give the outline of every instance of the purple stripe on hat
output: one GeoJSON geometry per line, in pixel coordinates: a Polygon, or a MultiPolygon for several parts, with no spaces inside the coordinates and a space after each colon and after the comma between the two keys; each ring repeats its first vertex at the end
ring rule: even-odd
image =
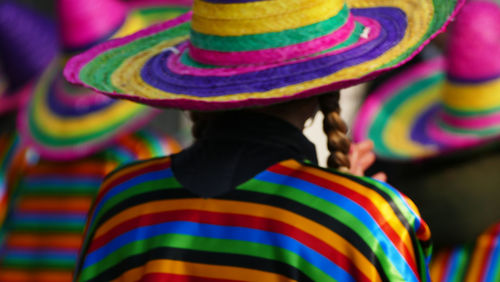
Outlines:
{"type": "Polygon", "coordinates": [[[55,55],[58,48],[58,42],[56,34],[55,25],[52,21],[25,7],[9,1],[0,3],[0,57],[9,80],[9,84],[10,90],[17,89],[41,73],[55,55]]]}
{"type": "MultiPolygon", "coordinates": [[[[92,105],[91,106],[87,105],[82,106],[77,104],[72,105],[74,106],[69,107],[62,102],[57,96],[59,96],[54,92],[59,90],[56,89],[57,82],[55,79],[51,84],[49,89],[47,89],[46,97],[48,106],[51,112],[59,116],[68,117],[75,117],[84,116],[91,113],[99,111],[111,106],[111,105],[120,100],[108,99],[107,101],[92,105]]],[[[91,95],[100,95],[90,90],[83,89],[89,93],[81,94],[86,96],[91,95]]],[[[66,95],[71,95],[70,93],[66,95]]]]}
{"type": "Polygon", "coordinates": [[[261,71],[226,77],[209,76],[205,77],[184,75],[179,75],[169,70],[166,61],[173,51],[165,51],[150,59],[141,70],[141,75],[144,81],[155,87],[167,92],[190,95],[200,97],[212,97],[250,92],[265,92],[270,90],[304,82],[327,76],[345,68],[363,63],[378,57],[397,44],[404,37],[407,24],[407,18],[403,11],[397,8],[388,7],[380,8],[358,9],[351,9],[352,15],[372,18],[379,22],[382,28],[378,38],[343,53],[319,58],[294,64],[286,65],[261,71]]]}
{"type": "Polygon", "coordinates": [[[437,103],[430,107],[416,119],[415,123],[411,131],[410,136],[412,140],[421,144],[426,145],[433,145],[442,148],[444,147],[443,144],[438,143],[435,139],[431,138],[427,133],[427,128],[428,124],[432,122],[441,108],[441,103],[437,103]]]}
{"type": "Polygon", "coordinates": [[[452,76],[451,74],[447,74],[447,80],[455,84],[481,84],[489,82],[495,80],[500,79],[500,74],[497,74],[482,78],[467,78],[452,76]]]}

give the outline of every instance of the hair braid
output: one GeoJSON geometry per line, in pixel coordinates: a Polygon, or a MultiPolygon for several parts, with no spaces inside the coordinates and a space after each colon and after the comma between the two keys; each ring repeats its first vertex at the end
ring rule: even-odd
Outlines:
{"type": "Polygon", "coordinates": [[[319,105],[322,112],[324,114],[323,129],[327,137],[327,145],[330,152],[327,162],[328,167],[343,170],[349,170],[350,166],[348,155],[350,148],[351,142],[347,136],[348,129],[346,124],[342,119],[340,115],[340,107],[339,103],[340,95],[339,91],[322,95],[319,98],[319,105]]]}

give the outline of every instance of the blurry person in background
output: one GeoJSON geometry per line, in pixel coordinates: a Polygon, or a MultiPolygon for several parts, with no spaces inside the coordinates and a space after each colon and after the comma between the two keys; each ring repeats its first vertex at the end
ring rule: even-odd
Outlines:
{"type": "MultiPolygon", "coordinates": [[[[43,71],[41,77],[37,78],[29,89],[27,103],[19,111],[17,128],[20,132],[20,148],[6,167],[9,176],[6,219],[0,230],[0,281],[71,281],[83,234],[87,214],[104,176],[117,167],[132,161],[171,154],[181,149],[176,141],[168,136],[138,129],[152,119],[157,110],[130,102],[114,100],[100,95],[90,90],[68,84],[62,77],[62,69],[68,57],[77,52],[85,50],[113,36],[122,36],[150,25],[162,19],[169,19],[188,10],[186,6],[169,5],[167,0],[161,6],[149,4],[129,6],[117,0],[59,0],[57,4],[59,39],[53,39],[56,45],[60,41],[61,51],[43,71]]],[[[38,44],[32,54],[42,53],[43,44],[38,44]]],[[[33,32],[21,21],[18,25],[33,32]]],[[[23,69],[20,60],[16,68],[23,69]]],[[[12,38],[17,39],[22,36],[14,34],[12,38]]]]}
{"type": "Polygon", "coordinates": [[[372,139],[375,145],[374,150],[378,157],[385,160],[377,168],[386,169],[391,181],[414,200],[421,209],[423,218],[428,222],[432,232],[436,250],[445,252],[436,256],[437,263],[433,264],[433,278],[437,281],[498,281],[500,273],[500,248],[497,222],[500,222],[500,176],[498,166],[500,161],[498,149],[500,105],[500,61],[498,57],[500,50],[500,3],[495,1],[473,0],[466,4],[450,29],[446,43],[445,55],[419,63],[381,85],[376,92],[369,96],[360,110],[354,130],[354,140],[372,139]]]}
{"type": "Polygon", "coordinates": [[[0,3],[0,123],[0,229],[4,219],[7,203],[8,169],[19,146],[19,139],[16,127],[16,116],[18,112],[26,103],[33,82],[56,55],[58,48],[55,23],[27,7],[17,4],[12,1],[5,1],[0,3]]]}

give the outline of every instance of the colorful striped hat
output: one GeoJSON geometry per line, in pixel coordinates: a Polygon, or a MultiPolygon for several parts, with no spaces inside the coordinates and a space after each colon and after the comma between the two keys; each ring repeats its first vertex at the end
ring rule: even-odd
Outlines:
{"type": "Polygon", "coordinates": [[[370,139],[375,143],[375,152],[380,158],[399,160],[420,159],[484,143],[500,136],[500,47],[500,5],[490,0],[474,0],[465,5],[450,31],[446,57],[442,57],[421,63],[384,84],[368,98],[360,110],[353,132],[355,141],[370,139]]]}
{"type": "Polygon", "coordinates": [[[187,11],[188,7],[181,8],[176,6],[165,5],[170,1],[164,1],[163,6],[153,5],[147,5],[131,9],[126,4],[116,0],[58,0],[58,14],[60,22],[60,30],[63,53],[52,62],[34,88],[33,95],[28,107],[20,115],[19,121],[21,133],[32,144],[42,157],[57,160],[66,160],[82,157],[97,151],[106,146],[114,139],[128,132],[134,131],[148,121],[156,111],[149,107],[126,101],[115,100],[98,94],[93,91],[84,88],[71,85],[65,81],[62,75],[62,70],[69,55],[86,49],[113,36],[122,36],[148,26],[156,22],[160,19],[169,19],[187,11]]]}
{"type": "Polygon", "coordinates": [[[217,110],[270,104],[313,95],[349,86],[369,79],[381,72],[401,65],[415,55],[450,20],[464,0],[275,0],[271,1],[241,0],[194,0],[193,11],[178,18],[141,31],[131,36],[105,43],[72,59],[65,68],[65,76],[70,82],[81,84],[114,97],[127,99],[155,106],[197,110],[217,110]]]}
{"type": "Polygon", "coordinates": [[[32,10],[19,4],[9,1],[0,2],[0,60],[8,87],[4,91],[0,92],[0,113],[4,113],[10,111],[18,109],[23,98],[22,94],[26,93],[19,90],[40,74],[56,54],[58,48],[55,25],[53,22],[32,10]]]}

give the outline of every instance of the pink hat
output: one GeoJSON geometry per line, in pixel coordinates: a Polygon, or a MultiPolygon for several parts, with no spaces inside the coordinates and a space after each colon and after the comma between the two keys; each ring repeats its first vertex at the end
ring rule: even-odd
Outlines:
{"type": "Polygon", "coordinates": [[[375,144],[375,152],[380,158],[407,160],[423,158],[482,144],[500,137],[500,4],[490,0],[473,0],[466,4],[450,29],[449,40],[445,57],[434,59],[415,66],[384,84],[369,97],[360,110],[354,129],[354,137],[356,141],[371,139],[375,144]]]}
{"type": "Polygon", "coordinates": [[[31,143],[43,158],[61,160],[79,158],[93,153],[109,145],[112,141],[121,136],[137,129],[150,120],[156,111],[152,108],[126,101],[115,100],[99,94],[91,90],[69,84],[63,79],[62,70],[68,56],[73,52],[86,49],[98,43],[115,36],[125,35],[155,23],[159,19],[165,20],[187,11],[187,6],[182,10],[176,6],[172,8],[168,5],[168,1],[162,6],[153,7],[148,5],[144,8],[137,6],[133,10],[124,3],[117,0],[58,0],[57,8],[61,29],[61,40],[63,47],[63,53],[51,63],[35,86],[28,106],[19,116],[19,127],[23,137],[31,143]]]}

